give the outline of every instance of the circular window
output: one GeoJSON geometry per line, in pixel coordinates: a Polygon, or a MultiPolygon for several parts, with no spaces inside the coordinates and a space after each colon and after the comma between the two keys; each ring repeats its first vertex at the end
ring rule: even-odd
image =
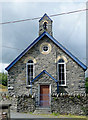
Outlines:
{"type": "Polygon", "coordinates": [[[45,42],[41,44],[40,47],[40,52],[43,54],[49,54],[51,51],[51,45],[49,43],[45,42]]]}
{"type": "Polygon", "coordinates": [[[43,51],[46,51],[44,52],[48,51],[48,46],[43,46],[43,51]]]}

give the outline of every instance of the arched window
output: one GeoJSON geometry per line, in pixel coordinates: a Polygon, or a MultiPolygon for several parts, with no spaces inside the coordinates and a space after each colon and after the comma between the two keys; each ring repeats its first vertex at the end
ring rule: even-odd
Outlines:
{"type": "Polygon", "coordinates": [[[59,59],[58,64],[58,77],[59,85],[64,86],[66,85],[66,65],[63,59],[59,59]]]}
{"type": "Polygon", "coordinates": [[[34,78],[34,64],[32,60],[29,60],[27,63],[27,85],[30,85],[31,80],[34,78]]]}
{"type": "Polygon", "coordinates": [[[47,22],[44,22],[43,27],[46,31],[47,28],[47,22]]]}

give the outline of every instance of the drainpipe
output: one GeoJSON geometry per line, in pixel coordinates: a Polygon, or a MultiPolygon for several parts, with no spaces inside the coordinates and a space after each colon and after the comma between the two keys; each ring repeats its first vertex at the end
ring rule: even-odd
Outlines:
{"type": "Polygon", "coordinates": [[[57,95],[59,92],[59,83],[57,81],[57,95]]]}
{"type": "Polygon", "coordinates": [[[31,90],[31,96],[32,94],[32,82],[30,80],[31,90]]]}

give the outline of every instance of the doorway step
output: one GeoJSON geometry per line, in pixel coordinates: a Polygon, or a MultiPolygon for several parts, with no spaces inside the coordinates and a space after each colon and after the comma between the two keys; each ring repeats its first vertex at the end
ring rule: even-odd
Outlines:
{"type": "Polygon", "coordinates": [[[33,114],[51,114],[51,108],[38,108],[40,107],[36,108],[36,109],[33,114]]]}

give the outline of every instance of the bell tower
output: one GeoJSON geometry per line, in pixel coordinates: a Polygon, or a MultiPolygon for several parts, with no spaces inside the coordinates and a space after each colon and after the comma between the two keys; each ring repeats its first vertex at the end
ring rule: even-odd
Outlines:
{"type": "Polygon", "coordinates": [[[45,13],[43,17],[39,20],[39,37],[44,31],[48,32],[52,37],[52,22],[53,22],[46,13],[45,13]]]}

